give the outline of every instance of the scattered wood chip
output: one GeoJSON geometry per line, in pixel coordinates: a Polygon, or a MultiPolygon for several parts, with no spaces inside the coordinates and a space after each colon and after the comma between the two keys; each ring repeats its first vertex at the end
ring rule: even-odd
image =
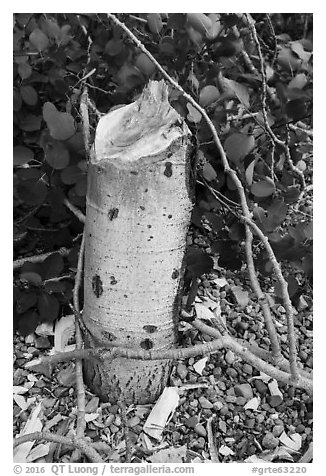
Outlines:
{"type": "Polygon", "coordinates": [[[300,434],[296,433],[292,434],[289,437],[284,431],[279,438],[280,442],[286,447],[288,451],[294,452],[298,452],[300,450],[302,443],[302,438],[300,434]]]}
{"type": "Polygon", "coordinates": [[[54,352],[62,352],[66,350],[65,348],[69,340],[74,336],[75,330],[75,319],[74,315],[68,315],[63,317],[56,322],[54,334],[54,352]]]}
{"type": "MultiPolygon", "coordinates": [[[[40,402],[32,411],[23,429],[17,437],[27,434],[40,431],[42,430],[42,423],[39,417],[40,412],[42,404],[40,402]]],[[[14,449],[14,453],[13,458],[14,463],[27,463],[27,458],[35,442],[34,440],[30,442],[26,442],[21,444],[14,449]]]]}
{"type": "Polygon", "coordinates": [[[200,375],[202,375],[202,373],[205,367],[208,360],[208,357],[204,357],[196,362],[193,366],[194,370],[200,375]]]}
{"type": "Polygon", "coordinates": [[[257,411],[259,406],[261,402],[260,398],[259,397],[255,397],[251,399],[244,405],[244,409],[247,410],[252,410],[257,411]]]}
{"type": "Polygon", "coordinates": [[[173,414],[179,403],[179,395],[177,389],[174,387],[166,387],[157,401],[149,415],[145,423],[143,428],[144,434],[144,440],[148,450],[149,449],[151,450],[155,447],[149,437],[153,438],[156,442],[160,442],[162,438],[163,431],[166,424],[173,414]]]}

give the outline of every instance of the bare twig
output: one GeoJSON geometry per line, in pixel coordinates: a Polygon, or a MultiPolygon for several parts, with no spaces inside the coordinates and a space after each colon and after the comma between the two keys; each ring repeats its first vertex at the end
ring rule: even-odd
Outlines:
{"type": "Polygon", "coordinates": [[[69,249],[63,247],[58,250],[50,252],[23,258],[18,259],[13,262],[13,270],[21,268],[24,264],[28,262],[33,263],[39,263],[43,262],[46,258],[55,253],[59,253],[60,255],[64,257],[69,255],[70,251],[69,249]]]}
{"type": "Polygon", "coordinates": [[[63,202],[66,207],[83,223],[85,223],[86,218],[84,214],[76,207],[66,198],[65,198],[63,202]]]}
{"type": "Polygon", "coordinates": [[[270,307],[265,295],[262,290],[256,273],[253,257],[252,246],[253,236],[248,225],[245,225],[246,237],[246,242],[245,246],[246,250],[246,257],[249,275],[250,277],[251,285],[259,301],[260,306],[262,310],[265,322],[266,327],[270,338],[272,354],[276,365],[278,360],[282,358],[281,349],[277,333],[271,312],[270,307]]]}

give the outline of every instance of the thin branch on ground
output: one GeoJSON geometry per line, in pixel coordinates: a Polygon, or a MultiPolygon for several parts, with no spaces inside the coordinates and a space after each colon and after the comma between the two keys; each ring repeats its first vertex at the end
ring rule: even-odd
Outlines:
{"type": "MultiPolygon", "coordinates": [[[[254,343],[250,343],[244,339],[236,338],[235,340],[240,344],[245,347],[253,354],[263,360],[274,365],[281,370],[290,373],[290,366],[288,361],[285,357],[281,356],[281,357],[276,364],[270,351],[267,350],[260,347],[254,343]]],[[[206,334],[216,339],[220,338],[221,334],[219,330],[208,325],[197,319],[195,319],[191,324],[197,329],[206,334]]],[[[310,380],[314,379],[312,373],[302,369],[299,370],[300,375],[305,378],[310,380]]]]}
{"type": "MultiPolygon", "coordinates": [[[[86,404],[85,390],[83,380],[83,371],[82,362],[80,359],[76,359],[76,380],[77,402],[77,420],[76,435],[78,439],[84,437],[84,432],[86,427],[85,412],[85,402],[86,404]]],[[[74,309],[78,314],[80,313],[79,298],[79,292],[81,284],[82,276],[83,262],[85,242],[85,233],[83,233],[78,259],[77,270],[75,279],[75,283],[73,291],[73,301],[74,309]]],[[[83,348],[83,342],[78,319],[75,319],[75,327],[76,349],[79,350],[83,348]]],[[[76,460],[79,459],[77,454],[73,454],[72,458],[76,460]]]]}
{"type": "Polygon", "coordinates": [[[66,198],[63,201],[64,204],[82,223],[85,223],[86,218],[84,214],[74,205],[66,198]]]}
{"type": "Polygon", "coordinates": [[[31,441],[38,441],[43,440],[57,443],[69,446],[74,448],[78,448],[88,458],[90,462],[97,463],[105,463],[101,457],[98,452],[83,439],[73,438],[69,438],[64,436],[53,434],[48,431],[42,431],[40,432],[35,432],[18,437],[14,438],[13,444],[14,448],[21,444],[31,441]]]}
{"type": "MultiPolygon", "coordinates": [[[[131,359],[146,360],[180,360],[201,355],[211,354],[226,348],[231,350],[245,361],[260,371],[279,381],[289,385],[304,389],[307,393],[312,394],[313,388],[311,379],[303,377],[298,373],[298,378],[294,381],[291,374],[287,373],[264,361],[248,350],[248,348],[235,340],[231,336],[226,335],[205,344],[197,344],[189,348],[176,348],[165,350],[152,350],[148,351],[142,350],[137,350],[110,345],[110,347],[75,350],[70,352],[63,352],[39,359],[36,363],[52,363],[62,361],[69,361],[73,359],[90,359],[94,358],[104,360],[120,357],[131,359]]],[[[194,326],[202,332],[206,332],[207,326],[197,319],[194,326]]],[[[31,362],[25,365],[25,368],[32,368],[31,362]]]]}
{"type": "Polygon", "coordinates": [[[33,263],[39,263],[43,262],[46,258],[55,253],[59,253],[60,255],[64,257],[69,255],[70,251],[69,249],[63,247],[58,250],[53,251],[45,253],[38,255],[31,256],[18,259],[13,262],[13,269],[15,270],[21,268],[24,264],[28,262],[33,263]]]}
{"type": "Polygon", "coordinates": [[[245,245],[246,253],[246,258],[248,269],[251,285],[258,299],[260,306],[262,310],[267,331],[270,339],[272,355],[276,365],[277,363],[282,357],[281,349],[275,325],[268,301],[267,301],[266,297],[261,288],[259,281],[257,277],[253,256],[252,244],[253,240],[253,235],[248,225],[246,223],[245,227],[246,237],[245,245]]]}

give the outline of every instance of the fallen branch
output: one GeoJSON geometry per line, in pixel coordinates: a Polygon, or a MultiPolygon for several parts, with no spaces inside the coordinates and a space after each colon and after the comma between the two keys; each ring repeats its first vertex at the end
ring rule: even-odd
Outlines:
{"type": "Polygon", "coordinates": [[[103,460],[97,451],[88,444],[85,440],[76,438],[69,438],[64,436],[53,434],[47,431],[41,432],[36,432],[28,434],[15,438],[13,442],[13,446],[14,448],[23,443],[30,441],[38,441],[43,440],[57,443],[62,444],[76,448],[83,452],[88,459],[94,463],[103,463],[103,460]]]}
{"type": "MultiPolygon", "coordinates": [[[[262,360],[251,352],[245,346],[238,342],[228,335],[223,336],[205,344],[198,344],[188,348],[181,348],[165,350],[137,350],[122,348],[111,344],[110,347],[75,350],[70,352],[64,352],[45,357],[33,362],[26,363],[25,368],[30,368],[40,363],[52,363],[62,361],[68,361],[74,359],[90,359],[94,358],[104,360],[119,357],[143,360],[180,360],[201,355],[212,354],[224,348],[230,349],[237,355],[257,369],[275,379],[289,385],[304,389],[307,393],[312,394],[313,388],[311,379],[303,377],[298,373],[298,379],[293,381],[291,374],[283,371],[262,360]]],[[[206,327],[198,320],[195,327],[206,332],[206,327]]]]}

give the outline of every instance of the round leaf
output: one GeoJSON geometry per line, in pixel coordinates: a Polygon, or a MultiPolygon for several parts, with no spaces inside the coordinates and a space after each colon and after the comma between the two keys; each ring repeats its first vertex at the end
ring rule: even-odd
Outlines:
{"type": "Polygon", "coordinates": [[[22,146],[15,146],[13,149],[13,160],[14,166],[21,165],[25,164],[29,162],[34,159],[34,154],[32,150],[26,147],[22,146]]]}
{"type": "Polygon", "coordinates": [[[157,34],[162,30],[163,26],[161,15],[158,13],[150,13],[149,15],[148,13],[148,18],[147,20],[148,26],[151,32],[157,34]]]}
{"type": "Polygon", "coordinates": [[[155,70],[155,66],[153,62],[143,53],[141,53],[137,58],[135,64],[138,69],[144,74],[149,77],[155,70]]]}
{"type": "Polygon", "coordinates": [[[68,166],[70,159],[69,151],[66,148],[61,142],[54,141],[46,145],[45,150],[45,158],[48,164],[55,169],[58,170],[64,169],[68,166]]]}
{"type": "Polygon", "coordinates": [[[203,168],[202,172],[204,177],[207,181],[211,181],[216,179],[217,175],[215,170],[209,162],[206,162],[203,167],[203,168]]]}
{"type": "Polygon", "coordinates": [[[224,147],[229,160],[230,160],[236,164],[238,164],[248,153],[252,151],[255,146],[255,141],[253,135],[247,135],[240,133],[235,133],[226,138],[224,143],[224,147]]]}
{"type": "Polygon", "coordinates": [[[28,86],[22,86],[20,90],[21,96],[23,100],[27,105],[34,106],[37,104],[38,99],[38,95],[35,89],[31,86],[27,85],[28,86]]]}
{"type": "Polygon", "coordinates": [[[220,92],[219,91],[215,86],[211,85],[206,85],[200,92],[199,102],[201,106],[206,106],[212,103],[217,100],[220,96],[220,92]]]}
{"type": "Polygon", "coordinates": [[[27,63],[23,63],[18,65],[18,72],[20,76],[23,80],[28,78],[32,73],[32,69],[30,65],[27,63]]]}
{"type": "Polygon", "coordinates": [[[212,21],[208,16],[203,13],[187,13],[187,16],[188,22],[194,29],[200,33],[205,35],[209,33],[212,27],[212,21]]]}
{"type": "Polygon", "coordinates": [[[30,35],[29,38],[30,43],[39,51],[41,51],[45,49],[49,46],[49,40],[47,36],[43,31],[36,27],[30,35]]]}
{"type": "Polygon", "coordinates": [[[49,129],[51,135],[54,139],[63,141],[68,139],[75,134],[76,130],[74,120],[71,114],[57,111],[55,105],[49,102],[46,102],[43,107],[43,117],[46,122],[49,129]]]}
{"type": "Polygon", "coordinates": [[[191,103],[187,103],[187,108],[189,112],[187,116],[187,119],[192,122],[197,123],[199,123],[201,120],[202,116],[200,112],[195,108],[193,107],[191,103]]]}
{"type": "Polygon", "coordinates": [[[274,187],[273,183],[270,182],[265,180],[262,180],[262,181],[254,183],[251,187],[251,192],[257,197],[264,198],[262,197],[267,197],[273,194],[274,192],[274,187]]]}

